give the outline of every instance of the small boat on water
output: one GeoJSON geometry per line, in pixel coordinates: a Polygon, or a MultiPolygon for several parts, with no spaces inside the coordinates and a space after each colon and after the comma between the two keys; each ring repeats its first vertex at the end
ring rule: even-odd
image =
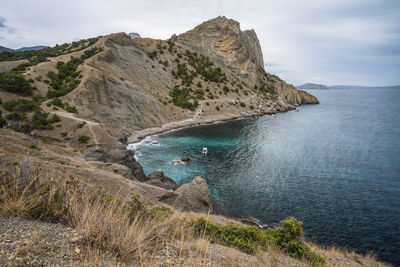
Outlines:
{"type": "Polygon", "coordinates": [[[154,140],[151,142],[152,145],[157,146],[161,146],[161,145],[158,141],[154,140]]]}
{"type": "Polygon", "coordinates": [[[205,146],[202,150],[203,155],[204,154],[207,154],[208,152],[208,150],[205,146]]]}

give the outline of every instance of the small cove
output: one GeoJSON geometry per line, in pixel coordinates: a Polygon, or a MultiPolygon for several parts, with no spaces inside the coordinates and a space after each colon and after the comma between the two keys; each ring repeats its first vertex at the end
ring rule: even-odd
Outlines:
{"type": "Polygon", "coordinates": [[[400,91],[393,89],[362,89],[309,91],[320,99],[321,104],[302,106],[298,110],[280,114],[232,121],[226,123],[192,127],[165,133],[156,137],[162,146],[146,145],[139,148],[137,154],[146,174],[159,169],[180,184],[189,182],[198,174],[206,179],[213,197],[225,204],[227,208],[236,213],[257,218],[264,223],[274,223],[288,216],[293,216],[303,221],[306,237],[319,244],[326,245],[334,244],[364,253],[370,251],[378,255],[378,259],[390,262],[396,265],[400,264],[400,257],[397,252],[400,247],[400,141],[400,123],[398,119],[400,112],[400,91]],[[173,161],[178,160],[183,156],[189,156],[194,162],[184,165],[169,165],[173,161]],[[208,155],[201,154],[203,146],[208,148],[208,155]]]}

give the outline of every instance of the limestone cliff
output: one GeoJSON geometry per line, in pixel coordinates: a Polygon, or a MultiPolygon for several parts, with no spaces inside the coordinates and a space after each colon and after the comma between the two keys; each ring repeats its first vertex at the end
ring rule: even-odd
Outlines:
{"type": "MultiPolygon", "coordinates": [[[[278,77],[268,73],[263,69],[264,62],[260,45],[254,30],[241,31],[239,22],[223,17],[219,17],[205,22],[191,30],[166,40],[158,40],[137,37],[133,38],[124,33],[113,34],[99,38],[97,42],[91,43],[84,49],[74,49],[64,54],[32,66],[23,74],[40,94],[56,93],[53,81],[57,83],[58,63],[67,62],[73,57],[78,58],[92,48],[100,51],[80,63],[75,77],[79,75],[79,86],[60,97],[63,102],[76,108],[76,114],[59,111],[50,103],[51,99],[42,104],[43,111],[61,116],[61,124],[51,131],[35,130],[31,134],[46,136],[66,142],[72,146],[83,146],[78,141],[79,136],[86,135],[90,137],[87,146],[100,145],[113,146],[116,140],[132,136],[131,141],[144,135],[184,126],[242,117],[276,113],[290,110],[301,104],[319,103],[315,97],[286,83],[278,77]]],[[[15,98],[15,93],[0,91],[0,97],[5,101],[15,98]]],[[[2,62],[1,67],[12,68],[14,62],[2,62]]]]}
{"type": "Polygon", "coordinates": [[[218,63],[226,69],[231,71],[234,76],[239,78],[252,88],[256,85],[259,89],[265,86],[273,87],[278,94],[286,103],[296,105],[318,103],[316,98],[306,92],[297,90],[294,86],[289,85],[276,76],[269,74],[264,71],[264,62],[262,53],[258,38],[254,30],[249,30],[241,31],[240,24],[236,21],[222,17],[217,17],[201,24],[193,29],[174,38],[178,42],[191,49],[211,57],[218,63]]]}
{"type": "Polygon", "coordinates": [[[83,68],[86,78],[83,84],[64,98],[83,109],[82,115],[105,125],[111,135],[121,137],[142,130],[181,121],[192,120],[188,124],[206,121],[287,111],[298,105],[319,102],[315,97],[286,83],[279,78],[264,71],[264,63],[260,45],[254,30],[241,31],[239,22],[223,17],[218,17],[204,23],[185,33],[172,37],[166,41],[143,38],[131,38],[123,33],[103,37],[104,51],[89,61],[83,68]],[[190,90],[184,100],[189,107],[175,102],[171,92],[175,85],[181,90],[190,90]],[[207,73],[221,69],[221,77],[214,79],[203,75],[203,68],[207,73]]]}

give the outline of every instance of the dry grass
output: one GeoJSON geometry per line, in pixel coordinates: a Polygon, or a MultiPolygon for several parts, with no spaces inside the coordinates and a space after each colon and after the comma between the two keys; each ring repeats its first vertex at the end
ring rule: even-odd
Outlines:
{"type": "MultiPolygon", "coordinates": [[[[33,165],[27,160],[8,173],[3,173],[0,182],[0,214],[38,219],[53,222],[62,222],[75,228],[80,236],[80,242],[84,250],[84,260],[93,263],[100,261],[99,257],[106,251],[110,253],[118,260],[124,262],[137,262],[141,265],[146,265],[149,261],[153,261],[156,254],[163,250],[170,244],[185,243],[195,238],[191,219],[186,214],[174,213],[166,207],[162,208],[138,199],[129,203],[124,203],[117,198],[106,193],[82,184],[71,175],[67,174],[62,177],[57,176],[44,165],[33,165]]],[[[208,249],[208,241],[202,239],[198,242],[198,247],[202,253],[208,249]]]]}
{"type": "Polygon", "coordinates": [[[366,266],[364,265],[370,266],[391,267],[392,265],[385,263],[377,261],[377,257],[372,252],[368,252],[363,255],[357,253],[353,250],[343,249],[345,248],[340,248],[336,246],[322,247],[308,242],[309,247],[314,251],[326,257],[328,262],[337,260],[339,258],[345,258],[349,259],[353,261],[355,266],[366,266]]]}
{"type": "MultiPolygon", "coordinates": [[[[124,263],[130,264],[134,262],[142,266],[151,266],[163,264],[167,266],[244,266],[286,266],[295,264],[299,266],[307,266],[309,263],[291,258],[277,248],[270,247],[254,256],[248,255],[236,249],[211,244],[205,233],[196,233],[195,223],[202,215],[190,212],[189,213],[175,212],[164,206],[159,206],[136,198],[128,203],[122,201],[112,195],[82,183],[69,173],[61,173],[49,165],[34,163],[25,158],[19,165],[15,165],[14,169],[1,173],[0,180],[0,214],[25,217],[53,222],[61,222],[74,228],[79,235],[78,243],[81,250],[80,256],[83,264],[90,266],[124,263]]],[[[363,256],[333,247],[328,249],[323,249],[312,244],[308,244],[312,250],[326,256],[327,259],[340,255],[358,262],[362,259],[377,262],[371,255],[363,256]]],[[[224,225],[232,221],[220,216],[207,215],[207,220],[224,225]]],[[[17,249],[18,254],[26,254],[30,244],[25,245],[17,249]]]]}

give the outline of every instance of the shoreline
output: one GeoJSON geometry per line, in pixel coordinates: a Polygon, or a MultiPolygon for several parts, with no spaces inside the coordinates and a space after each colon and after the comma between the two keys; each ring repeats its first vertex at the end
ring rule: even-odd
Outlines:
{"type": "MultiPolygon", "coordinates": [[[[226,114],[220,117],[208,118],[192,118],[180,121],[173,122],[165,124],[160,127],[147,128],[136,132],[128,137],[125,144],[127,150],[135,151],[148,142],[154,137],[163,133],[175,131],[191,127],[215,124],[220,124],[225,122],[249,118],[253,118],[268,115],[273,115],[294,110],[298,107],[293,107],[283,111],[274,111],[262,112],[258,111],[245,114],[226,114]]],[[[228,218],[239,220],[240,222],[256,226],[263,229],[264,228],[275,227],[272,225],[262,223],[259,219],[236,212],[227,207],[225,203],[212,197],[212,201],[215,206],[215,210],[213,210],[212,214],[224,216],[228,218]]],[[[137,162],[138,159],[135,152],[135,159],[137,162]]]]}
{"type": "Polygon", "coordinates": [[[195,126],[199,126],[208,125],[216,123],[221,123],[238,119],[244,119],[254,117],[260,117],[266,115],[272,115],[287,112],[292,110],[296,110],[297,106],[283,111],[273,111],[261,112],[257,111],[252,113],[242,114],[226,114],[222,116],[218,117],[210,118],[191,118],[184,120],[167,123],[159,127],[154,127],[141,130],[135,132],[128,137],[126,141],[126,146],[137,143],[148,137],[175,130],[177,130],[195,126]]]}

